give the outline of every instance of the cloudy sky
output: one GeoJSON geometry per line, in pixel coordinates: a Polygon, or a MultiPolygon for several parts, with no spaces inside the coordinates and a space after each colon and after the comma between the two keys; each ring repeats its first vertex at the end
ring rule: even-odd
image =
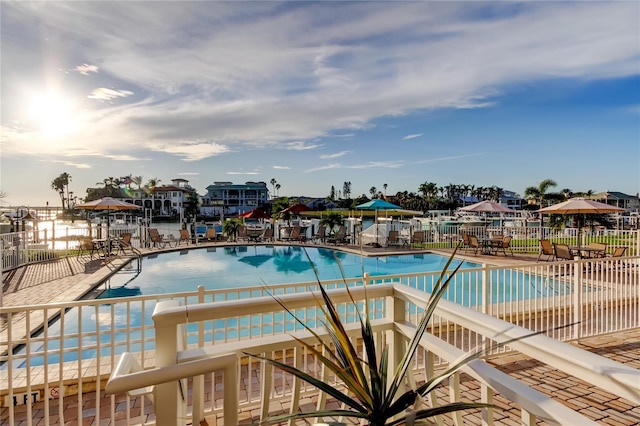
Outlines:
{"type": "Polygon", "coordinates": [[[640,189],[640,2],[339,2],[213,2],[1,2],[1,190],[6,193],[2,205],[39,205],[60,203],[50,181],[65,171],[72,176],[71,188],[78,196],[105,178],[132,175],[168,183],[175,178],[186,178],[202,194],[213,181],[278,181],[281,195],[328,196],[332,185],[339,189],[350,180],[354,197],[387,184],[387,193],[417,190],[420,183],[494,185],[523,194],[524,189],[550,177],[558,182],[557,190],[592,191],[616,190],[635,195],[640,189]]]}

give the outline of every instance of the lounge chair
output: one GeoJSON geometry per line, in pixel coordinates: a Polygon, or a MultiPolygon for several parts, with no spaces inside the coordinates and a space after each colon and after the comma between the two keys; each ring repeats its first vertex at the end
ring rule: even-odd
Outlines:
{"type": "Polygon", "coordinates": [[[165,239],[163,234],[159,234],[157,228],[148,228],[148,233],[150,242],[152,247],[163,248],[168,244],[171,248],[171,244],[176,240],[169,238],[165,239]]]}
{"type": "Polygon", "coordinates": [[[288,241],[302,241],[305,239],[304,238],[301,234],[301,227],[299,226],[293,226],[295,227],[291,228],[290,232],[287,237],[282,237],[283,240],[288,241]]]}
{"type": "Polygon", "coordinates": [[[248,241],[249,239],[247,231],[247,227],[244,225],[242,225],[237,228],[236,240],[239,241],[248,241]]]}
{"type": "Polygon", "coordinates": [[[574,260],[574,255],[573,255],[569,246],[565,244],[557,243],[552,243],[553,245],[555,257],[556,259],[565,260],[574,260]]]}
{"type": "Polygon", "coordinates": [[[324,243],[326,238],[326,225],[319,225],[319,226],[316,232],[313,236],[312,241],[316,243],[324,243]]]}
{"type": "Polygon", "coordinates": [[[219,237],[215,228],[207,228],[205,233],[204,238],[205,240],[210,242],[213,241],[218,241],[219,237]]]}
{"type": "Polygon", "coordinates": [[[329,236],[326,241],[331,244],[332,242],[335,246],[336,245],[340,243],[346,243],[347,241],[347,231],[346,226],[342,225],[341,225],[333,236],[329,236]]]}
{"type": "Polygon", "coordinates": [[[191,237],[189,231],[186,229],[181,229],[180,232],[180,236],[177,242],[176,246],[178,246],[183,243],[187,245],[191,243],[191,237]]]}
{"type": "Polygon", "coordinates": [[[612,258],[623,257],[626,251],[627,247],[616,247],[613,253],[611,254],[607,254],[607,257],[612,258]]]}
{"type": "Polygon", "coordinates": [[[131,242],[132,234],[128,232],[126,233],[122,233],[120,237],[117,241],[118,249],[118,254],[123,253],[121,254],[125,255],[129,252],[133,255],[141,255],[141,253],[133,246],[131,242]]]}
{"type": "Polygon", "coordinates": [[[271,227],[267,228],[265,228],[264,231],[261,236],[261,241],[273,241],[274,239],[274,229],[271,227]]]}
{"type": "Polygon", "coordinates": [[[539,261],[542,255],[546,255],[547,257],[546,261],[548,261],[550,258],[555,257],[554,249],[552,243],[547,239],[541,239],[539,240],[540,246],[540,252],[537,261],[539,261]]]}
{"type": "Polygon", "coordinates": [[[415,243],[421,247],[425,244],[426,240],[425,233],[425,231],[421,230],[417,231],[414,231],[411,238],[411,245],[412,247],[415,243]]]}
{"type": "Polygon", "coordinates": [[[405,244],[400,240],[399,235],[399,231],[395,230],[390,230],[388,234],[387,241],[387,247],[393,247],[404,246],[405,244]]]}
{"type": "Polygon", "coordinates": [[[513,258],[514,254],[510,245],[510,242],[512,238],[511,236],[504,236],[502,239],[498,240],[492,240],[491,242],[490,249],[495,252],[496,256],[498,252],[497,251],[502,250],[504,254],[506,258],[506,250],[509,249],[513,258]]]}

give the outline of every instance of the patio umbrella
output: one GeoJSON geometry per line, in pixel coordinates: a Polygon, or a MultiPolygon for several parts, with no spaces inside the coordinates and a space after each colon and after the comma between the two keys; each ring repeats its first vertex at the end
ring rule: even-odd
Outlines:
{"type": "Polygon", "coordinates": [[[374,210],[375,212],[376,239],[376,245],[379,245],[378,240],[378,229],[377,222],[378,210],[393,210],[400,209],[400,206],[393,204],[381,199],[374,199],[370,201],[359,205],[354,208],[361,210],[374,210]]]}
{"type": "Polygon", "coordinates": [[[486,219],[487,213],[513,213],[514,210],[506,207],[499,203],[493,201],[485,200],[480,202],[476,203],[460,208],[461,211],[472,212],[480,212],[484,213],[484,218],[485,232],[486,234],[486,228],[488,224],[486,219]]]}
{"type": "MultiPolygon", "coordinates": [[[[121,200],[110,197],[103,197],[103,198],[75,206],[76,209],[99,211],[109,211],[132,210],[138,210],[142,207],[121,200]]],[[[109,225],[109,219],[107,219],[107,247],[110,247],[109,225]]]]}
{"type": "Polygon", "coordinates": [[[488,201],[486,200],[460,208],[461,211],[476,212],[490,213],[491,212],[507,212],[511,213],[513,210],[493,201],[488,201]]]}
{"type": "Polygon", "coordinates": [[[255,209],[243,214],[238,215],[241,218],[246,218],[263,219],[267,219],[271,217],[268,214],[262,210],[258,209],[255,209]]]}
{"type": "Polygon", "coordinates": [[[313,210],[307,206],[303,204],[298,202],[282,210],[282,212],[286,212],[290,213],[297,214],[301,212],[313,210]]]}
{"type": "MultiPolygon", "coordinates": [[[[568,200],[548,207],[539,209],[538,212],[542,214],[576,215],[595,214],[601,214],[623,212],[623,208],[618,207],[588,199],[580,198],[572,198],[568,200]]],[[[578,249],[580,246],[581,217],[577,217],[578,232],[577,243],[578,249]]]]}
{"type": "Polygon", "coordinates": [[[75,206],[76,209],[93,210],[136,210],[142,207],[121,200],[110,197],[106,197],[75,206]]]}

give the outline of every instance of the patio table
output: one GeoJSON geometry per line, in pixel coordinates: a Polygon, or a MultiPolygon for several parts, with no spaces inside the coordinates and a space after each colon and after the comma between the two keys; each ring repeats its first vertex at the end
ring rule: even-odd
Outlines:
{"type": "Polygon", "coordinates": [[[581,258],[603,258],[606,254],[606,250],[604,249],[588,247],[584,247],[570,246],[569,249],[571,250],[572,254],[581,258]]]}

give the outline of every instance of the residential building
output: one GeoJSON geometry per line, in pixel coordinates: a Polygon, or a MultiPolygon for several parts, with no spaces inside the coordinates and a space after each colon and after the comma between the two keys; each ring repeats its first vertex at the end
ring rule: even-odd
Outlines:
{"type": "Polygon", "coordinates": [[[191,194],[197,194],[195,189],[189,185],[189,181],[181,178],[171,179],[171,184],[164,185],[148,189],[143,188],[139,189],[132,189],[128,191],[132,195],[124,198],[125,200],[141,206],[146,210],[150,210],[154,216],[175,216],[184,217],[184,210],[187,205],[191,194]]]}
{"type": "Polygon", "coordinates": [[[606,191],[594,194],[589,197],[590,199],[623,208],[628,212],[637,212],[640,208],[640,198],[638,194],[634,195],[629,195],[621,192],[605,190],[606,191]]]}
{"type": "Polygon", "coordinates": [[[200,208],[200,214],[208,216],[220,216],[241,214],[259,207],[268,204],[269,191],[265,182],[247,182],[243,184],[235,184],[231,182],[220,181],[206,187],[207,193],[202,199],[202,204],[200,208]]]}

